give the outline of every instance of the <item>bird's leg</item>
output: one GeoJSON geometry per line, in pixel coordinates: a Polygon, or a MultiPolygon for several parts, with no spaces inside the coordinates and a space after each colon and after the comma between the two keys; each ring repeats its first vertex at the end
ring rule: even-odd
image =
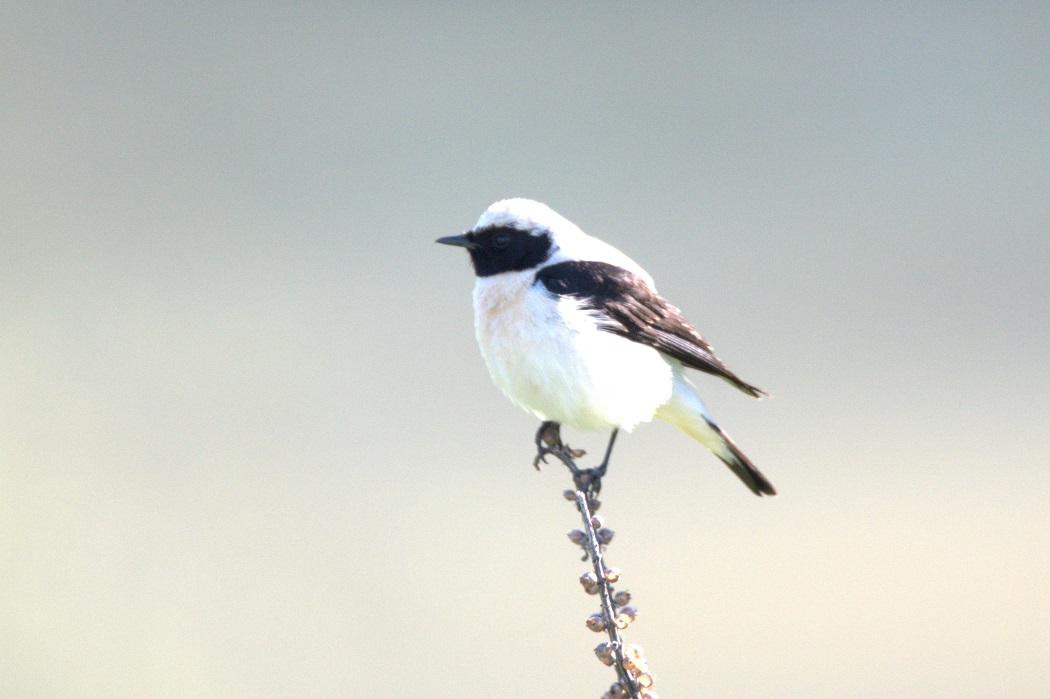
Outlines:
{"type": "Polygon", "coordinates": [[[619,428],[614,428],[611,434],[602,463],[597,467],[591,470],[595,478],[600,479],[605,475],[613,447],[617,437],[619,428]]]}
{"type": "Polygon", "coordinates": [[[560,431],[560,425],[552,421],[543,421],[535,434],[535,444],[537,449],[537,453],[533,464],[536,470],[540,470],[540,462],[546,463],[546,455],[553,453],[561,446],[560,431]]]}
{"type": "Polygon", "coordinates": [[[533,465],[538,471],[540,468],[540,463],[546,463],[546,456],[549,454],[557,454],[563,447],[560,436],[560,424],[552,421],[543,421],[535,434],[535,444],[537,448],[537,453],[533,465]]]}
{"type": "Polygon", "coordinates": [[[557,447],[561,445],[560,432],[560,424],[552,421],[543,421],[536,432],[535,441],[538,449],[542,449],[545,443],[553,447],[557,447]]]}
{"type": "Polygon", "coordinates": [[[595,496],[600,492],[602,478],[606,473],[612,450],[618,434],[618,428],[613,430],[608,442],[603,460],[599,466],[589,469],[581,469],[576,465],[575,460],[585,455],[585,451],[572,448],[562,442],[560,435],[560,424],[552,421],[545,421],[540,425],[535,437],[537,455],[534,460],[534,467],[539,469],[541,463],[546,463],[546,456],[552,455],[561,461],[571,471],[575,485],[578,489],[586,491],[595,496]]]}
{"type": "Polygon", "coordinates": [[[536,432],[535,441],[537,449],[537,454],[534,460],[534,467],[539,471],[541,463],[546,463],[546,455],[553,455],[567,465],[575,474],[581,471],[573,464],[573,459],[581,457],[586,453],[582,450],[572,449],[561,441],[560,432],[560,424],[552,421],[544,421],[536,432]]]}
{"type": "Polygon", "coordinates": [[[609,439],[603,460],[599,466],[593,468],[580,471],[574,471],[574,478],[578,486],[582,489],[592,492],[596,497],[599,493],[601,488],[601,480],[606,473],[612,450],[618,434],[618,428],[614,428],[609,439]]]}

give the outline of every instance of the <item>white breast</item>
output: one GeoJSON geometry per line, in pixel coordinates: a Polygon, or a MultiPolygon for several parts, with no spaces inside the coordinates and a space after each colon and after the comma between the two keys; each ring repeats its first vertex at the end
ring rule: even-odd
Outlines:
{"type": "Polygon", "coordinates": [[[494,383],[515,403],[541,418],[585,429],[631,428],[652,418],[657,408],[669,400],[673,386],[674,365],[654,349],[597,329],[594,318],[573,299],[553,297],[535,284],[533,272],[517,272],[478,278],[474,290],[475,328],[479,345],[494,383]]]}

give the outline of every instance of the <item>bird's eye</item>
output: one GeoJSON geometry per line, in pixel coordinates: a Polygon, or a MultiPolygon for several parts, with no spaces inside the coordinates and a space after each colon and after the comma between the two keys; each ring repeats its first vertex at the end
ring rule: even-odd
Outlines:
{"type": "Polygon", "coordinates": [[[511,241],[511,237],[509,233],[498,233],[494,238],[494,244],[496,248],[505,248],[511,241]]]}

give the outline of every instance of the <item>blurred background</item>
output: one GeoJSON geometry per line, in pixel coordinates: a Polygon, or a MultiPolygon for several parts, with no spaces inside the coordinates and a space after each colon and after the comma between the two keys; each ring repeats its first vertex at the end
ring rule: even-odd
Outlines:
{"type": "MultiPolygon", "coordinates": [[[[561,467],[532,470],[534,421],[491,386],[473,338],[469,260],[433,239],[468,229],[491,201],[516,195],[539,199],[641,262],[740,375],[774,395],[757,403],[711,377],[695,376],[714,415],[780,490],[776,499],[756,499],[714,457],[667,424],[644,425],[619,442],[601,511],[618,534],[608,552],[642,613],[627,638],[644,646],[662,697],[1029,697],[1050,695],[1050,63],[1050,8],[1044,3],[566,4],[354,3],[3,3],[0,12],[0,697],[598,697],[614,677],[590,652],[599,639],[582,622],[596,607],[575,580],[586,567],[565,535],[578,518],[561,494],[570,479],[561,467]]],[[[567,432],[570,442],[599,452],[606,436],[567,432]]]]}

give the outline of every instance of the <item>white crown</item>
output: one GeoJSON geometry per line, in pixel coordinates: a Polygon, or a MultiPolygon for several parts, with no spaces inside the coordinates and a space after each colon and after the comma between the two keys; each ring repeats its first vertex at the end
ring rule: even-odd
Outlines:
{"type": "Polygon", "coordinates": [[[619,250],[599,239],[586,234],[578,226],[554,211],[545,204],[530,199],[514,198],[495,202],[482,214],[475,226],[475,230],[492,226],[507,226],[531,232],[535,235],[550,234],[555,246],[547,263],[555,263],[568,260],[587,260],[608,262],[636,273],[655,291],[651,276],[639,265],[619,250]]]}
{"type": "Polygon", "coordinates": [[[538,232],[549,231],[559,236],[583,233],[578,227],[543,203],[523,198],[514,198],[499,201],[491,205],[480,217],[475,227],[477,229],[493,226],[508,226],[523,230],[539,229],[538,232]]]}

